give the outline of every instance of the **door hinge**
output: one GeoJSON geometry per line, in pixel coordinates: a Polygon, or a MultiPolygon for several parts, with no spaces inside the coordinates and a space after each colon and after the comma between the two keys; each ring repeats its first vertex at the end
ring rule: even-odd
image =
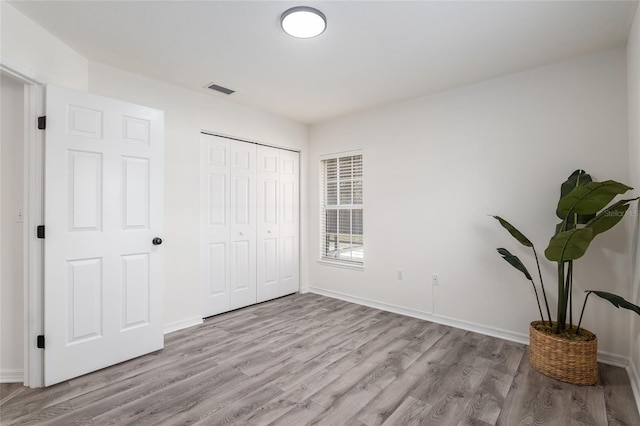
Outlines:
{"type": "Polygon", "coordinates": [[[44,239],[45,237],[45,227],[44,225],[40,225],[38,226],[37,227],[37,232],[36,234],[38,239],[44,239]]]}
{"type": "Polygon", "coordinates": [[[39,116],[37,119],[37,128],[40,130],[45,130],[46,128],[46,116],[39,116]]]}
{"type": "Polygon", "coordinates": [[[38,335],[37,338],[37,348],[41,349],[45,349],[45,336],[43,335],[38,335]]]}

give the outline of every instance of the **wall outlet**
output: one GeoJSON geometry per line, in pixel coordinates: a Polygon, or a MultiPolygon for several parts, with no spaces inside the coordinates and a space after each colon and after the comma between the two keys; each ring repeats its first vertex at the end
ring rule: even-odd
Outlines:
{"type": "Polygon", "coordinates": [[[403,280],[403,274],[402,270],[397,270],[397,280],[403,280]]]}
{"type": "Polygon", "coordinates": [[[433,274],[432,277],[432,286],[439,286],[439,275],[437,274],[433,274]]]}
{"type": "Polygon", "coordinates": [[[20,207],[17,209],[16,216],[16,223],[23,223],[24,221],[24,212],[22,207],[20,207]]]}

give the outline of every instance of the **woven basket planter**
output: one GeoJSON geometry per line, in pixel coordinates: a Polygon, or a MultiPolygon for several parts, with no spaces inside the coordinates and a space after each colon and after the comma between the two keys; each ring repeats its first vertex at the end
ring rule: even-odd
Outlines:
{"type": "Polygon", "coordinates": [[[541,320],[530,323],[530,341],[529,360],[532,367],[541,373],[552,378],[568,383],[580,385],[593,385],[598,381],[597,370],[597,337],[589,341],[572,341],[538,331],[535,327],[536,324],[541,324],[541,320]]]}

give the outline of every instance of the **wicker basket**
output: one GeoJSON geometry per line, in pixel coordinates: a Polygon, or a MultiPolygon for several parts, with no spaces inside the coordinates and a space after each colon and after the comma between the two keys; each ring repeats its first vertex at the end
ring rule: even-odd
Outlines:
{"type": "Polygon", "coordinates": [[[541,324],[541,320],[530,323],[530,343],[529,358],[531,366],[542,374],[567,383],[582,385],[593,385],[598,381],[597,370],[597,337],[589,341],[570,341],[554,335],[549,335],[537,330],[534,325],[541,324]]]}

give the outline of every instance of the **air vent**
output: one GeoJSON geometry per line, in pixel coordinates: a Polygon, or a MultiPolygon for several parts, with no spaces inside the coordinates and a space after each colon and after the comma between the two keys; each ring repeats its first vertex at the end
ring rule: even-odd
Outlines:
{"type": "Polygon", "coordinates": [[[235,91],[215,84],[211,84],[206,87],[209,89],[223,93],[227,95],[229,95],[235,92],[235,91]]]}

